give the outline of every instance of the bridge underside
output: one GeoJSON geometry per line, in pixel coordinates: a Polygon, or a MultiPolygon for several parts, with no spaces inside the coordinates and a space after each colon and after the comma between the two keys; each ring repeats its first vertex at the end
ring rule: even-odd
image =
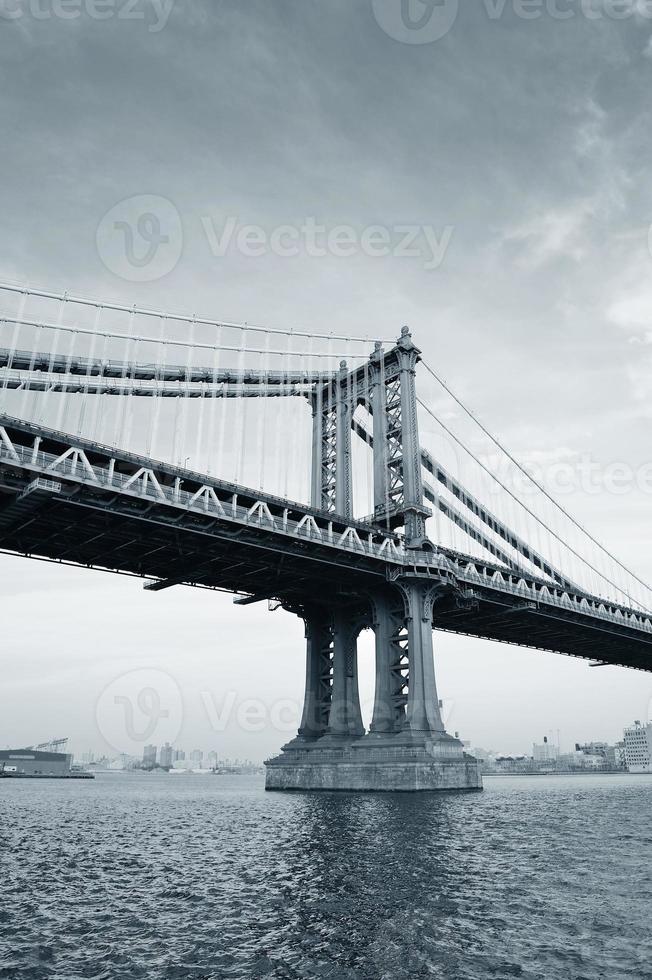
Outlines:
{"type": "MultiPolygon", "coordinates": [[[[262,599],[275,598],[290,606],[306,602],[331,607],[334,603],[356,607],[367,602],[369,595],[386,581],[382,571],[343,566],[326,554],[305,556],[288,548],[286,552],[256,529],[220,534],[196,522],[195,526],[171,524],[153,508],[138,503],[119,510],[116,501],[103,503],[78,492],[65,499],[34,493],[29,509],[15,506],[17,488],[0,481],[0,551],[154,579],[154,590],[181,584],[217,589],[262,599]]],[[[562,611],[537,608],[512,597],[477,594],[472,601],[464,601],[457,586],[443,582],[441,596],[433,610],[433,628],[623,666],[652,671],[652,638],[647,642],[631,639],[626,628],[596,626],[562,611]]]]}
{"type": "MultiPolygon", "coordinates": [[[[36,463],[33,431],[28,424],[4,427],[17,458],[10,458],[5,446],[0,454],[0,551],[135,575],[154,580],[150,586],[155,590],[180,583],[225,590],[255,599],[275,598],[292,607],[306,603],[358,607],[387,583],[405,575],[420,576],[439,586],[432,619],[433,628],[645,670],[652,670],[652,634],[542,601],[537,602],[493,587],[490,581],[468,587],[459,561],[459,577],[424,563],[433,556],[411,552],[409,564],[382,560],[374,554],[335,548],[324,541],[281,533],[264,521],[234,521],[224,515],[170,506],[169,501],[122,490],[116,486],[80,478],[80,467],[46,467],[43,461],[61,456],[68,444],[55,434],[40,436],[36,463]]],[[[269,497],[217,483],[219,494],[236,491],[244,513],[264,501],[271,519],[280,521],[281,511],[296,524],[306,512],[333,524],[333,517],[269,497]]],[[[87,445],[85,457],[97,474],[107,467],[110,452],[123,480],[152,462],[87,445]]],[[[164,490],[176,479],[188,494],[198,491],[205,477],[161,465],[155,471],[164,490]]],[[[335,535],[356,526],[361,536],[370,530],[368,525],[335,522],[335,535]]]]}
{"type": "Polygon", "coordinates": [[[499,642],[572,656],[607,665],[618,665],[652,672],[652,639],[633,639],[628,628],[591,622],[572,613],[539,604],[514,601],[513,597],[479,594],[474,600],[474,608],[470,609],[454,595],[437,604],[434,611],[433,626],[437,629],[499,642]]]}
{"type": "MultiPolygon", "coordinates": [[[[355,602],[360,593],[360,570],[344,568],[328,554],[315,555],[309,559],[289,546],[286,550],[258,528],[214,528],[210,519],[171,520],[162,508],[139,502],[122,504],[114,499],[100,500],[78,488],[68,497],[49,497],[37,490],[27,498],[31,505],[28,511],[15,505],[16,495],[0,481],[0,551],[153,579],[152,591],[183,584],[294,602],[311,595],[324,604],[330,604],[339,596],[355,602]]],[[[369,583],[385,580],[382,573],[367,572],[369,583]]]]}

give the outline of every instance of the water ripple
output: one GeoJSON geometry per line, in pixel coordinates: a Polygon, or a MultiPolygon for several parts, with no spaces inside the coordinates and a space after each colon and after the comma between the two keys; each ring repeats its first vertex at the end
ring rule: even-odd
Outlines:
{"type": "Polygon", "coordinates": [[[264,978],[291,980],[412,980],[424,977],[445,980],[652,980],[652,941],[650,937],[652,777],[613,777],[490,779],[483,795],[432,794],[404,796],[264,794],[259,780],[233,777],[182,777],[106,774],[92,782],[0,781],[0,980],[210,980],[264,978]]]}

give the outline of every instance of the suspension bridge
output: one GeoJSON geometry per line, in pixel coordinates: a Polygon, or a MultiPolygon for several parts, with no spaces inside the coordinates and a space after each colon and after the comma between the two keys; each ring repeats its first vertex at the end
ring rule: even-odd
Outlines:
{"type": "Polygon", "coordinates": [[[406,327],[395,341],[317,334],[150,310],[0,282],[0,552],[142,577],[152,593],[182,584],[233,593],[239,606],[265,601],[302,617],[306,631],[306,688],[300,732],[267,767],[268,789],[403,789],[480,788],[477,764],[443,728],[434,670],[433,630],[448,631],[587,659],[595,664],[652,670],[652,593],[646,583],[608,551],[515,460],[427,363],[406,327]],[[376,678],[373,716],[368,733],[363,726],[358,693],[356,642],[366,627],[375,632],[376,678]]]}

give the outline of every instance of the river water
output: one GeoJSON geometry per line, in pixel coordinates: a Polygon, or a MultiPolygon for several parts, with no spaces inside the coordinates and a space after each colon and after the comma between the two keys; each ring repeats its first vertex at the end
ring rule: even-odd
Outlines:
{"type": "Polygon", "coordinates": [[[12,980],[49,980],[159,978],[348,978],[474,980],[517,977],[541,980],[652,979],[652,776],[487,777],[483,794],[459,795],[265,794],[260,777],[106,773],[91,781],[0,780],[0,977],[12,980]]]}

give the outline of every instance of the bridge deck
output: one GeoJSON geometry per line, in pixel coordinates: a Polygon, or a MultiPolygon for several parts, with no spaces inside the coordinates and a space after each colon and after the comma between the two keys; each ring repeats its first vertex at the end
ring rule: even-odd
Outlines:
{"type": "Polygon", "coordinates": [[[443,599],[435,605],[435,628],[652,671],[652,622],[643,614],[579,594],[567,593],[542,580],[521,578],[506,569],[451,552],[409,552],[400,537],[363,522],[350,521],[297,504],[104,447],[15,420],[0,417],[0,551],[126,573],[157,580],[161,587],[182,583],[299,603],[366,602],[368,593],[409,572],[441,582],[443,599]]]}

